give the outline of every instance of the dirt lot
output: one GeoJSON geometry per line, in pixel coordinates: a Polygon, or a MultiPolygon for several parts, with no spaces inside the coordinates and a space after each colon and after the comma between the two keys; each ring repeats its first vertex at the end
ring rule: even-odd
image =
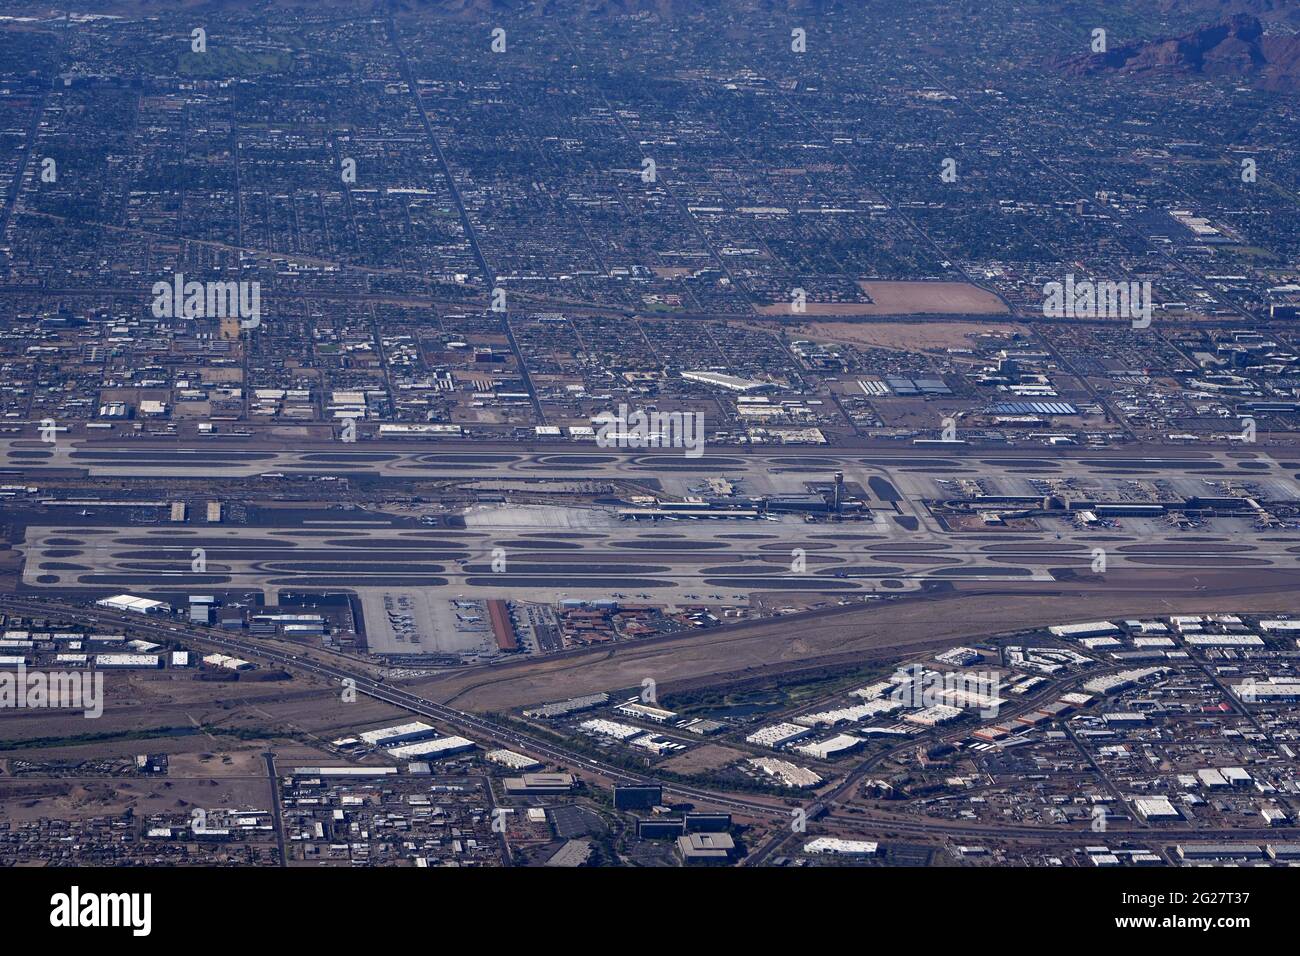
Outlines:
{"type": "Polygon", "coordinates": [[[671,758],[662,764],[663,769],[679,774],[688,775],[705,773],[723,768],[747,756],[745,752],[714,744],[708,744],[688,750],[685,754],[671,758]]]}
{"type": "Polygon", "coordinates": [[[817,321],[802,324],[791,329],[791,336],[804,336],[819,341],[908,351],[971,347],[973,336],[990,333],[1000,334],[1009,337],[1013,333],[1028,334],[1028,327],[1010,323],[962,322],[908,322],[887,324],[817,321]]]}
{"type": "Polygon", "coordinates": [[[132,778],[128,780],[95,778],[23,779],[6,778],[0,781],[0,803],[9,822],[16,823],[43,818],[66,820],[103,816],[118,816],[130,808],[137,815],[186,812],[195,807],[270,808],[272,799],[270,784],[263,764],[255,777],[216,776],[178,780],[165,776],[132,778]]]}
{"type": "Polygon", "coordinates": [[[99,719],[86,719],[79,710],[11,710],[0,715],[0,755],[35,760],[48,758],[67,760],[164,752],[174,755],[219,752],[235,747],[240,739],[259,741],[290,736],[325,742],[374,723],[404,718],[407,712],[363,696],[350,703],[342,701],[336,690],[303,680],[267,682],[218,682],[193,680],[191,673],[147,672],[108,674],[104,684],[104,713],[99,719]]]}
{"type": "Polygon", "coordinates": [[[168,778],[174,780],[182,778],[251,777],[266,775],[265,763],[256,749],[246,751],[221,753],[205,752],[177,754],[169,757],[168,778]]]}
{"type": "MultiPolygon", "coordinates": [[[[992,293],[966,282],[866,281],[858,284],[872,299],[872,303],[807,303],[806,314],[816,316],[858,316],[935,315],[1004,315],[1009,311],[1002,301],[992,293]]],[[[787,302],[757,308],[762,315],[790,315],[790,307],[787,302]]]]}

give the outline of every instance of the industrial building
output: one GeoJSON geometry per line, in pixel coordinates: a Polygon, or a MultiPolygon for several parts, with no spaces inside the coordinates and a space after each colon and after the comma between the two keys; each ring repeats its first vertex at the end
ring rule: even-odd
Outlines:
{"type": "Polygon", "coordinates": [[[553,795],[567,793],[573,789],[576,783],[574,775],[567,773],[526,773],[521,776],[505,778],[503,782],[506,794],[510,796],[543,795],[553,795]]]}
{"type": "Polygon", "coordinates": [[[251,662],[218,653],[214,653],[203,657],[203,663],[210,666],[236,671],[252,669],[254,666],[251,662]]]}
{"type": "Polygon", "coordinates": [[[542,763],[529,756],[504,749],[497,749],[485,753],[485,760],[515,771],[524,772],[532,771],[540,768],[542,763]]]}
{"type": "Polygon", "coordinates": [[[829,837],[819,837],[806,843],[803,848],[803,853],[814,854],[831,854],[849,856],[876,856],[879,852],[879,843],[874,841],[863,841],[851,840],[829,837]]]}
{"type": "Polygon", "coordinates": [[[429,740],[422,740],[394,747],[387,748],[388,755],[399,760],[417,757],[427,759],[436,759],[467,752],[475,747],[474,741],[458,736],[447,736],[429,740]]]}
{"type": "Polygon", "coordinates": [[[433,726],[421,721],[415,721],[402,724],[394,725],[364,732],[358,735],[365,743],[373,747],[390,747],[409,742],[436,737],[439,733],[433,726]]]}

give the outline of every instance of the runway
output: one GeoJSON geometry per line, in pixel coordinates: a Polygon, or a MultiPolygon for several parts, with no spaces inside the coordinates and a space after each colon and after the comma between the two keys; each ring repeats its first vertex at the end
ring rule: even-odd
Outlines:
{"type": "Polygon", "coordinates": [[[620,481],[676,499],[700,493],[709,478],[726,478],[742,498],[801,493],[811,481],[827,482],[837,470],[875,506],[883,505],[935,528],[917,502],[946,499],[964,491],[992,496],[1039,497],[1049,490],[1113,500],[1153,501],[1247,492],[1262,500],[1300,502],[1300,449],[1295,456],[1251,450],[1131,450],[1124,454],[1079,448],[1038,453],[910,446],[862,454],[836,449],[787,450],[758,447],[687,458],[678,451],[606,450],[583,445],[553,451],[458,444],[375,442],[360,448],[340,442],[293,448],[284,443],[132,444],[62,440],[50,446],[32,440],[0,439],[0,468],[37,482],[49,470],[82,472],[89,477],[147,481],[247,479],[260,476],[439,481],[464,484],[505,479],[529,482],[620,481]]]}
{"type": "Polygon", "coordinates": [[[260,591],[273,603],[281,591],[346,590],[359,595],[376,643],[393,643],[382,610],[394,602],[423,608],[430,652],[467,652],[438,622],[450,600],[493,598],[550,604],[566,599],[612,599],[624,604],[746,606],[760,596],[791,602],[907,593],[938,582],[1037,585],[1139,571],[1167,571],[1193,576],[1234,575],[1269,569],[1294,570],[1300,560],[1300,536],[1260,525],[1248,514],[1206,516],[1195,529],[1178,528],[1161,516],[1133,515],[1085,526],[1064,512],[983,524],[979,509],[997,509],[1000,498],[1037,502],[1046,494],[1142,504],[1204,496],[1300,505],[1297,462],[1249,449],[1118,455],[1079,449],[1053,455],[903,447],[887,453],[753,449],[692,459],[675,454],[581,448],[565,451],[384,444],[296,449],[236,445],[172,446],[0,441],[3,466],[38,484],[51,469],[78,469],[92,478],[148,483],[151,498],[190,497],[188,523],[105,527],[103,514],[79,524],[68,508],[37,508],[15,548],[23,555],[22,583],[29,588],[159,592],[260,591]],[[805,493],[839,470],[867,511],[862,519],[808,522],[794,513],[757,519],[620,521],[618,496],[581,493],[578,481],[623,482],[671,501],[706,493],[707,479],[727,479],[738,498],[805,493]],[[479,503],[439,517],[434,527],[368,503],[345,512],[327,506],[350,501],[341,484],[248,482],[247,490],[217,483],[268,475],[357,478],[407,489],[411,480],[447,482],[453,491],[496,480],[552,497],[553,504],[479,503]],[[271,501],[283,490],[315,498],[312,507],[264,510],[246,523],[203,523],[198,505],[218,488],[231,500],[271,501]],[[943,501],[983,503],[962,517],[943,510],[943,501]],[[205,494],[196,497],[185,482],[202,477],[205,494]]]}
{"type": "Polygon", "coordinates": [[[312,589],[418,589],[449,598],[471,596],[553,603],[564,598],[691,603],[745,603],[757,592],[822,592],[846,595],[914,589],[923,581],[1053,581],[1064,573],[1094,574],[1100,552],[1106,574],[1129,568],[1172,568],[1203,571],[1296,566],[1300,561],[1300,539],[1254,533],[1249,528],[1197,535],[1166,529],[1157,534],[1105,533],[1071,528],[1020,534],[956,534],[922,527],[910,532],[880,512],[867,521],[809,524],[791,515],[776,521],[722,521],[620,522],[612,509],[525,505],[476,505],[464,515],[464,528],[410,528],[408,524],[378,520],[337,526],[150,526],[115,529],[64,524],[27,527],[23,583],[33,587],[194,591],[198,589],[293,591],[312,589]]]}

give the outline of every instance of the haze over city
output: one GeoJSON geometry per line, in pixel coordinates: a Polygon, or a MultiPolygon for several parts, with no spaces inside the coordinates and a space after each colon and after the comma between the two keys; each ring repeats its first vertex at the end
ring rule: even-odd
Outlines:
{"type": "MultiPolygon", "coordinates": [[[[0,866],[60,868],[589,868],[945,870],[958,886],[1006,869],[1145,871],[1213,867],[1284,868],[1299,860],[1300,540],[1300,12],[1285,0],[799,2],[795,0],[483,0],[157,3],[111,0],[77,11],[0,2],[0,866]]],[[[63,881],[51,926],[106,925],[63,881]]],[[[1172,917],[1247,928],[1246,898],[1172,917]]]]}

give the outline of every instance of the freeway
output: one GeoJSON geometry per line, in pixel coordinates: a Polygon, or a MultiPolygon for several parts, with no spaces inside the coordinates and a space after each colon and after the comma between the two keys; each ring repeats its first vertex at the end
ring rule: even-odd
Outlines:
{"type": "MultiPolygon", "coordinates": [[[[776,801],[765,802],[676,783],[664,783],[572,752],[535,736],[467,712],[451,708],[366,675],[218,633],[201,632],[169,621],[165,623],[65,604],[0,598],[0,610],[28,615],[68,614],[112,626],[124,626],[160,637],[211,646],[247,658],[266,660],[286,669],[352,687],[361,694],[505,745],[517,747],[560,765],[583,770],[620,784],[660,783],[666,793],[776,822],[788,818],[791,808],[776,801]]],[[[1085,838],[1096,835],[1091,827],[1083,828],[990,825],[962,821],[912,819],[871,811],[835,812],[834,805],[862,774],[858,773],[822,800],[803,807],[808,819],[831,825],[844,825],[918,837],[1056,840],[1073,835],[1085,838]]],[[[1190,827],[1136,827],[1117,822],[1107,827],[1106,836],[1167,843],[1171,841],[1232,841],[1276,839],[1276,829],[1264,828],[1199,829],[1190,827]]],[[[746,865],[759,865],[784,842],[780,834],[756,848],[746,865]]]]}
{"type": "MultiPolygon", "coordinates": [[[[28,615],[47,615],[58,612],[114,626],[128,626],[135,630],[174,640],[182,639],[197,644],[204,644],[245,657],[269,661],[287,669],[354,688],[357,692],[419,715],[432,718],[504,744],[520,747],[558,764],[581,768],[621,784],[642,784],[659,782],[571,752],[533,736],[466,712],[453,709],[365,675],[220,634],[184,627],[174,622],[156,623],[147,618],[124,618],[119,614],[52,602],[32,603],[6,598],[0,600],[0,610],[28,615]]],[[[664,791],[749,815],[784,816],[788,812],[779,806],[674,783],[663,785],[664,791]]]]}
{"type": "Polygon", "coordinates": [[[1102,831],[1094,831],[1090,825],[1078,827],[991,826],[938,819],[908,819],[868,813],[850,815],[830,814],[822,818],[823,822],[844,824],[861,827],[865,824],[877,829],[918,836],[943,836],[982,837],[992,839],[1027,839],[1058,840],[1073,835],[1096,842],[1115,837],[1122,837],[1136,841],[1164,843],[1174,840],[1236,842],[1252,840],[1276,842],[1279,837],[1277,828],[1260,827],[1204,829],[1181,827],[1140,828],[1111,823],[1102,831]]]}

